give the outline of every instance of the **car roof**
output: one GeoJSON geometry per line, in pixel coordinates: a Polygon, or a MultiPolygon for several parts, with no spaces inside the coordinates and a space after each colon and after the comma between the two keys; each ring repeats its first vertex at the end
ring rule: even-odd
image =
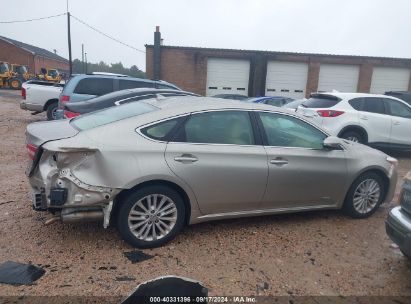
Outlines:
{"type": "Polygon", "coordinates": [[[362,97],[379,97],[386,98],[389,96],[387,95],[380,94],[364,93],[354,93],[336,92],[317,92],[311,94],[318,95],[329,95],[337,97],[341,99],[348,99],[362,97]]]}

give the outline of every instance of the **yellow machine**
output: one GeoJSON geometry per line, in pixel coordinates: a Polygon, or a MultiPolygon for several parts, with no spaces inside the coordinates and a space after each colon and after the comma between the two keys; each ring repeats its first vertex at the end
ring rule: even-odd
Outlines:
{"type": "Polygon", "coordinates": [[[41,74],[39,74],[38,73],[37,78],[41,80],[53,82],[57,82],[57,83],[61,81],[62,77],[58,70],[56,69],[51,69],[41,68],[41,74]]]}
{"type": "Polygon", "coordinates": [[[25,80],[17,75],[15,72],[14,74],[10,64],[7,62],[0,61],[0,87],[9,87],[13,89],[20,89],[22,84],[25,80]]]}
{"type": "Polygon", "coordinates": [[[27,81],[34,78],[34,75],[30,74],[29,74],[27,66],[19,64],[11,64],[11,69],[15,76],[25,81],[27,81]]]}

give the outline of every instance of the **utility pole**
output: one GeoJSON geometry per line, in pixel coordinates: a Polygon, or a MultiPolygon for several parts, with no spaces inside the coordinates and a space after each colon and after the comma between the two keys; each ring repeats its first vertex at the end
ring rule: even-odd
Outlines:
{"type": "Polygon", "coordinates": [[[87,56],[87,52],[85,52],[85,74],[87,74],[88,67],[87,56]]]}
{"type": "Polygon", "coordinates": [[[67,16],[68,34],[68,42],[69,60],[69,77],[71,77],[72,73],[72,58],[71,45],[71,41],[70,24],[70,12],[67,12],[67,16]]]}
{"type": "Polygon", "coordinates": [[[82,44],[82,73],[85,73],[84,58],[84,44],[82,44]]]}

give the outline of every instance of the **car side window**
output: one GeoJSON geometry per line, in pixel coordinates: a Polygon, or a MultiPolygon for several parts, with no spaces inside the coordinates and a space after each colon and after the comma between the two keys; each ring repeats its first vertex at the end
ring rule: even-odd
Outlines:
{"type": "Polygon", "coordinates": [[[155,124],[145,128],[141,129],[141,132],[148,137],[156,140],[160,140],[164,141],[165,140],[169,141],[169,136],[172,130],[176,127],[178,123],[182,118],[174,118],[176,119],[172,119],[155,124]]]}
{"type": "Polygon", "coordinates": [[[348,101],[351,106],[356,110],[358,111],[362,111],[361,110],[363,106],[363,98],[356,98],[352,99],[348,101]]]}
{"type": "Polygon", "coordinates": [[[113,92],[113,79],[105,78],[84,78],[79,81],[73,93],[80,94],[94,95],[98,96],[113,92]]]}
{"type": "Polygon", "coordinates": [[[381,98],[373,97],[365,97],[364,99],[363,97],[364,103],[362,109],[362,111],[380,114],[386,114],[384,103],[382,99],[381,98]]]}
{"type": "Polygon", "coordinates": [[[254,139],[253,130],[250,118],[249,113],[245,111],[213,111],[211,112],[192,114],[181,129],[175,141],[181,142],[196,143],[223,144],[248,145],[254,145],[254,139]]]}
{"type": "Polygon", "coordinates": [[[319,130],[305,122],[297,118],[286,115],[273,113],[261,112],[259,114],[267,139],[267,143],[269,146],[288,147],[295,147],[317,149],[323,149],[323,141],[327,136],[319,130]]]}
{"type": "Polygon", "coordinates": [[[119,90],[129,89],[138,88],[153,88],[154,86],[154,84],[149,82],[140,81],[128,80],[120,80],[119,83],[119,90]]]}
{"type": "Polygon", "coordinates": [[[388,112],[390,115],[394,116],[407,118],[411,118],[411,108],[395,100],[387,99],[385,99],[385,102],[387,106],[388,112]]]}

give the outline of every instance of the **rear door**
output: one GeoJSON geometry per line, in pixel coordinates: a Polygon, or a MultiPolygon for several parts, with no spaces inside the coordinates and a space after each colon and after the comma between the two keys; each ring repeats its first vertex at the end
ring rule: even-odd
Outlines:
{"type": "Polygon", "coordinates": [[[266,192],[263,199],[261,207],[265,209],[293,209],[316,208],[335,206],[342,202],[347,186],[347,172],[346,159],[344,150],[328,150],[323,147],[323,142],[327,135],[313,126],[295,117],[279,113],[263,112],[257,112],[261,129],[264,130],[264,143],[268,158],[267,164],[269,168],[269,173],[266,192]]]}
{"type": "Polygon", "coordinates": [[[391,118],[391,125],[390,142],[393,147],[397,145],[406,146],[411,147],[411,107],[406,104],[396,100],[385,98],[383,98],[388,112],[391,118]]]}
{"type": "Polygon", "coordinates": [[[383,144],[387,144],[390,142],[391,122],[391,117],[387,113],[384,103],[383,99],[378,97],[364,97],[362,107],[359,113],[359,119],[360,125],[364,127],[368,134],[368,142],[373,143],[383,144]]]}
{"type": "Polygon", "coordinates": [[[268,175],[267,158],[264,148],[258,144],[258,138],[251,123],[250,114],[246,111],[230,110],[212,111],[192,114],[180,129],[176,138],[167,144],[165,157],[170,169],[192,189],[196,196],[202,214],[208,214],[254,210],[258,208],[265,190],[268,175]]]}

